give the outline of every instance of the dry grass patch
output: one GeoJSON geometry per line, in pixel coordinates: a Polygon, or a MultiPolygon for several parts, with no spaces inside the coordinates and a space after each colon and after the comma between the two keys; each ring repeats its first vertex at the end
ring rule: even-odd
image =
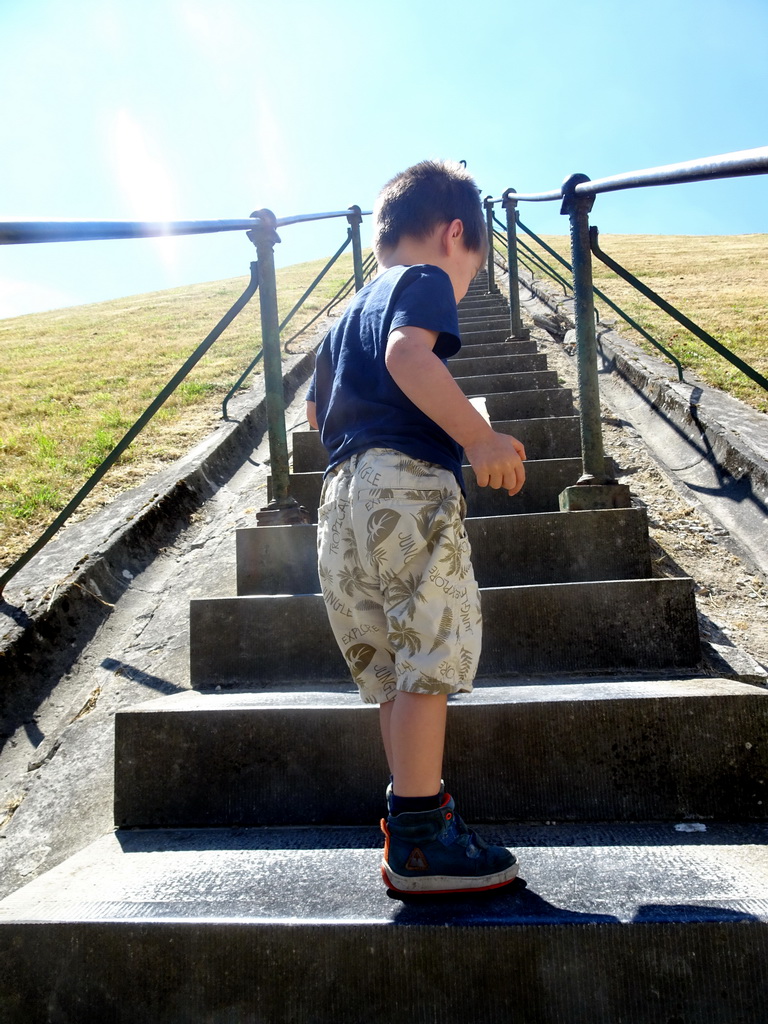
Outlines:
{"type": "MultiPolygon", "coordinates": [[[[3,566],[22,553],[74,494],[243,291],[248,281],[243,277],[0,321],[0,556],[3,566]]],[[[259,292],[212,347],[85,503],[81,516],[141,480],[167,462],[181,456],[220,420],[222,399],[260,349],[259,292]]],[[[284,332],[287,338],[316,314],[352,274],[351,258],[344,254],[284,332]]],[[[288,313],[327,261],[318,260],[277,271],[281,320],[288,313]]],[[[289,347],[296,352],[308,343],[299,341],[289,347]]]]}
{"type": "MultiPolygon", "coordinates": [[[[600,235],[600,245],[604,251],[756,370],[768,378],[768,235],[718,236],[650,236],[600,235]]],[[[659,309],[596,259],[592,261],[594,283],[688,367],[712,385],[730,393],[762,411],[768,411],[768,392],[659,309]]],[[[570,261],[569,242],[565,236],[545,236],[545,241],[570,261]]],[[[648,351],[661,354],[621,320],[619,329],[648,351]]],[[[597,299],[597,305],[604,320],[616,315],[597,299]]],[[[551,264],[553,259],[524,236],[551,264]]],[[[565,277],[570,275],[558,265],[565,277]]]]}

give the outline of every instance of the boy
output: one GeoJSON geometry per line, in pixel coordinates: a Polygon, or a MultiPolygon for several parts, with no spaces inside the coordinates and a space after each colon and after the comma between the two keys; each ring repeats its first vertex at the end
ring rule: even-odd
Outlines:
{"type": "Polygon", "coordinates": [[[460,164],[425,161],[397,175],[383,189],[376,203],[374,247],[381,272],[358,295],[320,345],[307,405],[308,422],[319,429],[330,458],[317,519],[319,572],[331,626],[365,702],[379,703],[382,738],[391,773],[382,875],[388,887],[401,892],[477,891],[506,884],[517,875],[517,860],[506,848],[488,845],[464,825],[441,781],[448,694],[471,691],[480,651],[481,631],[480,602],[463,521],[462,447],[480,484],[517,493],[524,484],[524,446],[510,435],[497,434],[463,394],[444,364],[460,347],[457,305],[487,257],[488,241],[478,189],[460,164]]]}

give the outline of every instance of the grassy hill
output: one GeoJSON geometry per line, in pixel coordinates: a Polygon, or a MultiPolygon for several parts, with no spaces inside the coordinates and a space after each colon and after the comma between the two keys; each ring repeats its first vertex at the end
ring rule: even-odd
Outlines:
{"type": "MultiPolygon", "coordinates": [[[[244,289],[246,278],[238,278],[0,321],[0,564],[6,566],[37,537],[244,289]]],[[[705,237],[701,236],[600,236],[604,249],[763,373],[768,375],[768,325],[765,314],[768,291],[768,236],[705,237]]],[[[185,452],[218,422],[222,398],[261,347],[257,296],[209,352],[91,496],[83,510],[92,509],[185,452]]],[[[767,411],[768,395],[755,385],[595,262],[595,282],[704,379],[767,411]]],[[[325,263],[321,260],[278,270],[281,315],[285,316],[325,263]]],[[[286,333],[308,321],[351,275],[351,257],[342,257],[286,333]]],[[[568,258],[566,237],[546,238],[568,258]]]]}
{"type": "MultiPolygon", "coordinates": [[[[25,550],[67,502],[244,290],[247,276],[0,321],[0,564],[4,567],[25,550]]],[[[158,413],[83,505],[82,514],[109,501],[115,494],[136,484],[164,463],[178,458],[209,432],[221,416],[223,398],[261,348],[258,292],[158,413]]],[[[311,319],[352,275],[351,257],[342,256],[286,329],[287,339],[311,319]]],[[[327,262],[319,260],[277,270],[280,319],[288,313],[327,262]]],[[[287,347],[300,352],[312,336],[312,332],[287,347]]]]}

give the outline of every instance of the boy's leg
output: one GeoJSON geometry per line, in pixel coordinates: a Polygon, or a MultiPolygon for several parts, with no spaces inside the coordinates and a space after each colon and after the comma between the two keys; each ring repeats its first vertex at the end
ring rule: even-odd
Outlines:
{"type": "Polygon", "coordinates": [[[489,846],[462,823],[450,796],[440,791],[448,693],[470,690],[479,653],[480,615],[477,589],[468,559],[468,544],[458,514],[460,501],[444,471],[438,480],[428,464],[417,465],[396,453],[371,451],[353,459],[328,480],[318,518],[319,569],[331,625],[365,701],[379,703],[382,736],[394,779],[394,795],[410,802],[441,794],[434,809],[390,813],[384,828],[387,838],[382,869],[386,884],[399,891],[421,892],[477,890],[505,884],[517,874],[516,858],[503,847],[489,846]]]}
{"type": "Polygon", "coordinates": [[[401,893],[447,893],[481,891],[507,885],[518,875],[517,859],[506,847],[490,845],[467,826],[456,812],[453,798],[443,790],[441,777],[447,710],[447,695],[398,691],[394,700],[382,705],[380,711],[381,730],[393,778],[387,819],[381,823],[386,839],[381,869],[383,879],[388,888],[401,893]]]}
{"type": "Polygon", "coordinates": [[[399,692],[394,700],[381,705],[380,716],[382,736],[393,781],[393,790],[399,797],[432,797],[440,791],[442,780],[442,767],[447,707],[447,696],[443,694],[430,695],[405,692],[399,692]]]}
{"type": "Polygon", "coordinates": [[[368,548],[374,552],[382,585],[389,641],[394,651],[398,693],[380,711],[381,730],[393,778],[389,816],[382,824],[386,839],[382,870],[384,881],[393,890],[410,893],[476,891],[507,885],[518,873],[516,857],[504,847],[489,845],[464,824],[450,795],[442,790],[442,769],[448,694],[471,690],[479,655],[481,624],[478,591],[469,559],[469,547],[461,516],[461,500],[442,479],[430,488],[418,467],[403,487],[404,494],[384,495],[368,525],[368,548]]]}
{"type": "Polygon", "coordinates": [[[401,798],[434,797],[441,789],[447,694],[470,689],[479,652],[480,628],[479,600],[469,557],[469,547],[461,518],[461,494],[451,472],[392,452],[370,451],[361,470],[361,484],[355,492],[353,523],[357,549],[368,573],[379,578],[388,645],[392,652],[397,688],[387,693],[380,711],[381,734],[393,780],[393,791],[401,798]],[[378,486],[365,488],[365,479],[375,479],[378,486]]]}

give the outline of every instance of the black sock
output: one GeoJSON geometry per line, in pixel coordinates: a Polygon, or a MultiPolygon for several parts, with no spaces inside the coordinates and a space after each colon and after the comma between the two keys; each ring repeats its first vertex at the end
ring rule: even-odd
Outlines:
{"type": "Polygon", "coordinates": [[[390,799],[390,814],[395,815],[403,813],[427,811],[436,809],[440,807],[442,794],[438,793],[433,796],[417,797],[400,797],[392,793],[390,799]]]}

